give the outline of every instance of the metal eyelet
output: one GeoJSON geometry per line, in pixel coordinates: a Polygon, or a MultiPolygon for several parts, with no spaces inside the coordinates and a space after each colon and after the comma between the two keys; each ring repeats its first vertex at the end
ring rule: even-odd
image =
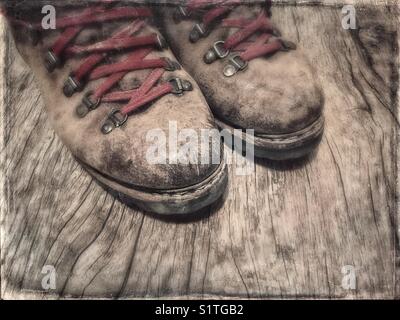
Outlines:
{"type": "Polygon", "coordinates": [[[95,101],[93,102],[90,98],[93,93],[92,91],[88,91],[84,96],[81,103],[76,109],[76,113],[79,118],[84,118],[89,112],[94,110],[97,109],[101,102],[101,98],[99,98],[95,101]]]}
{"type": "Polygon", "coordinates": [[[230,77],[234,76],[237,72],[242,71],[244,71],[248,66],[248,62],[243,60],[240,56],[239,54],[232,56],[229,60],[229,62],[225,67],[223,71],[223,73],[226,77],[230,77]]]}
{"type": "Polygon", "coordinates": [[[199,41],[201,37],[202,38],[205,37],[208,33],[204,25],[202,24],[196,23],[198,24],[195,24],[191,32],[190,33],[189,38],[190,42],[195,43],[199,41]]]}
{"type": "Polygon", "coordinates": [[[181,69],[181,65],[176,61],[174,61],[168,58],[162,58],[165,60],[166,64],[167,65],[163,68],[167,71],[171,71],[170,72],[174,71],[179,70],[181,69]]]}
{"type": "Polygon", "coordinates": [[[159,34],[157,34],[157,42],[158,48],[159,50],[163,50],[168,48],[168,46],[167,42],[163,36],[159,34]]]}
{"type": "Polygon", "coordinates": [[[179,96],[183,95],[185,91],[192,91],[193,89],[191,82],[175,77],[177,78],[172,78],[167,81],[172,85],[173,89],[171,92],[172,93],[179,96]]]}
{"type": "Polygon", "coordinates": [[[182,6],[178,6],[178,8],[174,11],[173,15],[173,19],[175,23],[179,23],[183,20],[188,18],[190,14],[189,13],[186,8],[182,6]]]}
{"type": "Polygon", "coordinates": [[[49,73],[52,73],[56,68],[60,67],[61,63],[60,59],[58,57],[52,50],[48,50],[46,53],[44,61],[45,65],[46,68],[49,73]]]}
{"type": "Polygon", "coordinates": [[[63,90],[64,95],[67,97],[71,97],[74,93],[79,92],[83,89],[83,84],[79,81],[71,74],[68,78],[64,85],[63,90]]]}
{"type": "Polygon", "coordinates": [[[229,54],[231,50],[227,50],[224,46],[225,42],[223,41],[218,41],[214,43],[214,45],[207,52],[204,56],[203,59],[206,64],[210,64],[214,62],[218,59],[222,59],[226,58],[229,54]]]}
{"type": "Polygon", "coordinates": [[[119,128],[127,122],[128,116],[127,114],[122,114],[120,110],[116,109],[114,109],[109,115],[107,119],[105,121],[101,128],[101,132],[104,134],[108,134],[112,132],[115,128],[119,128]]]}
{"type": "Polygon", "coordinates": [[[297,46],[294,42],[290,41],[280,38],[281,39],[277,39],[281,42],[282,46],[281,51],[285,51],[285,52],[298,49],[297,48],[297,46]]]}

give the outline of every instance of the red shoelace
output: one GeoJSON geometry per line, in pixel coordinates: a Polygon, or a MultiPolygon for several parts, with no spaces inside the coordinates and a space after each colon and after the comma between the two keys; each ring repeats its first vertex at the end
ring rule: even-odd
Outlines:
{"type": "Polygon", "coordinates": [[[225,28],[234,28],[238,30],[225,40],[217,41],[204,56],[205,63],[210,64],[219,59],[223,59],[227,57],[232,53],[228,64],[223,71],[226,76],[232,76],[239,71],[246,69],[248,62],[254,59],[282,51],[288,51],[296,48],[295,44],[280,38],[280,34],[273,26],[270,19],[271,13],[271,0],[266,0],[264,7],[256,19],[251,20],[245,18],[223,19],[223,17],[231,12],[241,5],[246,3],[242,0],[218,0],[214,1],[206,0],[190,0],[185,7],[179,7],[177,14],[174,16],[178,19],[184,19],[192,16],[201,17],[201,23],[195,24],[189,38],[191,42],[195,43],[201,38],[206,36],[218,25],[225,28]]]}
{"type": "MultiPolygon", "coordinates": [[[[64,85],[63,92],[68,98],[77,92],[82,91],[87,83],[94,80],[105,79],[96,89],[86,93],[81,103],[76,110],[78,117],[85,117],[89,111],[96,109],[102,102],[123,102],[128,103],[121,108],[113,110],[104,123],[101,130],[105,134],[110,133],[114,128],[122,126],[132,112],[170,93],[180,95],[193,89],[191,83],[179,78],[173,78],[161,84],[161,79],[166,71],[173,71],[180,68],[179,64],[166,58],[145,59],[155,49],[162,50],[167,47],[163,37],[156,33],[143,36],[135,36],[146,24],[145,19],[152,16],[151,9],[139,7],[114,7],[115,0],[101,0],[99,6],[88,7],[77,15],[56,18],[57,30],[63,30],[59,37],[48,51],[45,58],[45,64],[48,71],[52,72],[70,58],[77,56],[81,58],[82,62],[77,69],[72,71],[64,85]],[[131,20],[129,24],[114,32],[109,38],[90,45],[74,45],[73,42],[86,26],[96,23],[114,22],[120,20],[131,20]],[[152,70],[139,87],[124,91],[111,91],[129,72],[145,69],[152,70]],[[122,60],[109,64],[101,64],[110,56],[121,51],[131,50],[130,54],[122,60]]],[[[37,31],[41,30],[41,24],[31,24],[21,20],[11,19],[12,23],[37,31]]]]}

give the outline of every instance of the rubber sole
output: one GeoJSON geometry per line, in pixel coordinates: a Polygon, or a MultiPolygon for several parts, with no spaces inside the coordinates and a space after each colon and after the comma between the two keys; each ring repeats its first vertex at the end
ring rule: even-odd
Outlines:
{"type": "Polygon", "coordinates": [[[226,189],[228,181],[227,167],[225,163],[220,164],[217,170],[209,177],[200,183],[192,186],[181,189],[147,191],[126,186],[108,178],[83,163],[81,163],[91,176],[95,178],[105,189],[119,198],[124,203],[128,205],[133,205],[147,212],[154,213],[160,215],[186,215],[194,213],[216,202],[224,193],[226,189]]]}
{"type": "Polygon", "coordinates": [[[300,131],[288,134],[274,135],[259,134],[251,135],[247,134],[243,129],[239,130],[216,118],[216,123],[221,130],[224,129],[229,131],[233,136],[237,137],[247,143],[254,146],[254,153],[255,157],[264,158],[272,160],[286,160],[302,158],[312,152],[319,144],[323,135],[324,127],[324,118],[322,116],[310,125],[300,131]]]}

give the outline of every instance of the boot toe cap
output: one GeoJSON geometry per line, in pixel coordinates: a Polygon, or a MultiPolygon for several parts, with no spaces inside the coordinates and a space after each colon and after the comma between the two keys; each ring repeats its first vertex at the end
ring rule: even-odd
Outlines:
{"type": "Polygon", "coordinates": [[[223,77],[221,73],[213,79],[207,76],[207,81],[202,81],[203,86],[218,118],[236,127],[247,129],[254,129],[257,133],[270,134],[281,134],[292,133],[303,129],[315,122],[322,115],[324,102],[323,93],[317,82],[315,74],[312,68],[301,53],[294,51],[289,53],[280,53],[268,58],[259,58],[250,62],[248,69],[230,78],[223,77]]]}

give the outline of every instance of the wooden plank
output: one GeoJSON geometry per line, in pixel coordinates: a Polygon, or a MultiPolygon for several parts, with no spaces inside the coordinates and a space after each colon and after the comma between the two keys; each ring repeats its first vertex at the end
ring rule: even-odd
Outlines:
{"type": "Polygon", "coordinates": [[[390,298],[399,295],[398,271],[399,267],[398,212],[395,200],[397,192],[397,131],[399,126],[397,90],[398,86],[398,11],[383,6],[367,8],[358,14],[359,31],[342,30],[340,9],[317,6],[281,6],[275,13],[284,34],[299,41],[315,66],[326,96],[326,132],[320,148],[306,161],[281,164],[257,159],[255,175],[240,177],[230,170],[230,186],[224,202],[218,203],[204,213],[206,217],[200,220],[180,223],[158,220],[121,204],[101,189],[78,165],[50,128],[33,76],[17,54],[11,40],[3,68],[2,129],[1,196],[1,294],[3,298],[93,297],[252,297],[257,298],[274,297],[390,298]],[[42,290],[42,268],[46,265],[53,265],[57,271],[56,290],[42,290]],[[355,266],[357,290],[345,290],[342,286],[342,268],[347,265],[355,266]]]}

